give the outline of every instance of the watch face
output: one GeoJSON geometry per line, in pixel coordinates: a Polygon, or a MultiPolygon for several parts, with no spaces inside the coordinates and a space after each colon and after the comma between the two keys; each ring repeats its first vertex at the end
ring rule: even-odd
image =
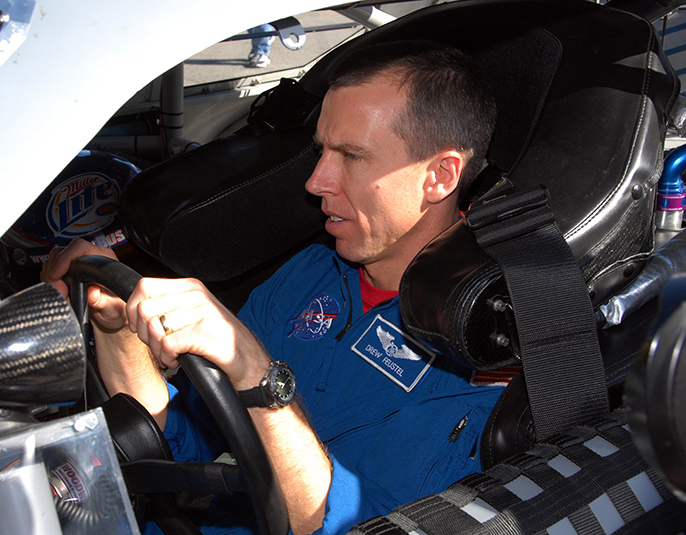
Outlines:
{"type": "Polygon", "coordinates": [[[287,369],[279,369],[273,376],[273,390],[280,404],[286,405],[291,401],[295,393],[295,380],[293,374],[287,369]]]}

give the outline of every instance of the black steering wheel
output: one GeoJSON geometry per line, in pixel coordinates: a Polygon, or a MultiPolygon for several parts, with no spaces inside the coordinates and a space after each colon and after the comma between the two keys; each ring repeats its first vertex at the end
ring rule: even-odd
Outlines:
{"type": "MultiPolygon", "coordinates": [[[[267,454],[245,406],[241,402],[231,382],[223,372],[203,358],[195,355],[186,354],[179,357],[179,363],[206,403],[237,461],[245,490],[250,498],[256,515],[259,533],[265,535],[285,535],[289,529],[287,511],[284,497],[267,454]]],[[[85,300],[87,286],[94,283],[106,288],[126,302],[142,276],[122,263],[100,256],[84,256],[72,262],[68,274],[72,278],[71,292],[73,305],[80,320],[86,317],[87,307],[85,300]]]]}

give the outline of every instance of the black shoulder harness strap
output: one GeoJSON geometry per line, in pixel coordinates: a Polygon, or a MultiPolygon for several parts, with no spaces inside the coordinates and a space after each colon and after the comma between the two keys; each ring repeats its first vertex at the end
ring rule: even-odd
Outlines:
{"type": "Polygon", "coordinates": [[[541,187],[494,199],[470,210],[466,215],[467,221],[479,244],[499,265],[505,278],[517,326],[520,353],[536,435],[539,440],[568,428],[608,414],[609,408],[604,367],[599,345],[593,310],[584,279],[577,262],[556,223],[548,202],[548,191],[541,187]]]}

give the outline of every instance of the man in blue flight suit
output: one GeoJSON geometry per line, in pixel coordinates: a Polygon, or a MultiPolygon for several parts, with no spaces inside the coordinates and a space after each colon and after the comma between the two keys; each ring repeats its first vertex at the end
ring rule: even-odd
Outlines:
{"type": "MultiPolygon", "coordinates": [[[[432,43],[409,42],[381,45],[352,54],[333,69],[314,138],[322,155],[305,189],[320,198],[328,232],[335,238],[336,251],[316,245],[297,255],[254,292],[236,319],[198,280],[142,279],[127,304],[94,286],[88,294],[100,369],[109,393],[126,392],[137,398],[151,413],[165,433],[177,460],[210,460],[217,456],[213,438],[196,419],[194,393],[180,392],[163,380],[157,367],[176,369],[178,355],[188,352],[203,356],[222,368],[242,396],[274,466],[286,499],[292,533],[344,533],[354,524],[429,493],[440,492],[456,480],[479,469],[478,440],[500,388],[470,386],[468,370],[456,362],[426,350],[403,330],[397,294],[402,273],[425,244],[459,219],[458,198],[479,172],[495,124],[495,104],[473,61],[453,49],[432,43]],[[257,387],[268,374],[275,374],[282,388],[276,393],[257,387]],[[299,397],[291,403],[292,373],[297,377],[299,397]]],[[[62,279],[72,259],[85,254],[115,255],[80,240],[51,255],[42,277],[66,293],[62,279]]],[[[224,526],[241,521],[217,520],[206,532],[230,533],[224,526]]]]}

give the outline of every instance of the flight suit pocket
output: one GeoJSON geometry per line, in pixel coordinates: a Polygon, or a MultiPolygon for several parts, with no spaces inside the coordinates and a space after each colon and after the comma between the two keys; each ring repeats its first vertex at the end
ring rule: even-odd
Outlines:
{"type": "Polygon", "coordinates": [[[468,409],[462,418],[458,419],[454,428],[444,439],[444,445],[426,464],[424,470],[425,476],[418,497],[433,493],[442,492],[459,479],[473,473],[480,471],[479,448],[479,438],[484,426],[487,415],[483,409],[478,407],[468,409]]]}

